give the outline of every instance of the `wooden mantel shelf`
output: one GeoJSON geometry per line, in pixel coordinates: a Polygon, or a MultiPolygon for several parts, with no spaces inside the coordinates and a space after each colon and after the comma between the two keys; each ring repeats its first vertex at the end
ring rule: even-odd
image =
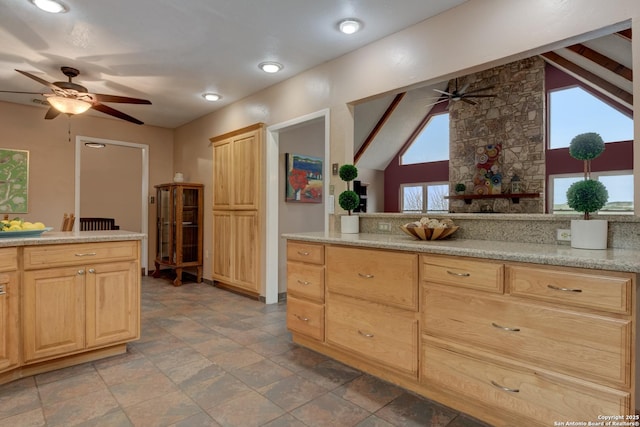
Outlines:
{"type": "Polygon", "coordinates": [[[521,193],[499,194],[469,194],[446,196],[443,198],[447,199],[460,200],[464,200],[466,204],[471,204],[472,200],[477,199],[507,198],[511,199],[513,203],[517,204],[521,198],[536,198],[540,197],[540,193],[536,192],[537,193],[521,193]]]}

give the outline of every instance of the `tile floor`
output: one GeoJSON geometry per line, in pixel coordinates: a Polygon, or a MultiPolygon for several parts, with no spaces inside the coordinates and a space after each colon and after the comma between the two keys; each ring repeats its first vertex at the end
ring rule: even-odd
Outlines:
{"type": "Polygon", "coordinates": [[[31,377],[0,386],[0,427],[45,426],[148,426],[152,427],[169,426],[265,426],[274,427],[297,426],[346,426],[373,427],[394,426],[487,427],[471,418],[296,345],[291,340],[285,324],[285,304],[268,305],[207,285],[186,282],[182,287],[174,288],[168,279],[144,277],[142,283],[142,338],[129,345],[127,354],[31,377]]]}

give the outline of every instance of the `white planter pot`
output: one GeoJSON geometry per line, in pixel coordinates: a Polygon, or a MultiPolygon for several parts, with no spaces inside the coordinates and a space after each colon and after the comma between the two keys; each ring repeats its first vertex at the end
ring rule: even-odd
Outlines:
{"type": "Polygon", "coordinates": [[[359,233],[359,215],[342,215],[341,218],[341,233],[346,234],[355,234],[359,233]]]}
{"type": "Polygon", "coordinates": [[[571,247],[582,249],[607,249],[607,232],[608,224],[607,220],[571,220],[571,247]]]}

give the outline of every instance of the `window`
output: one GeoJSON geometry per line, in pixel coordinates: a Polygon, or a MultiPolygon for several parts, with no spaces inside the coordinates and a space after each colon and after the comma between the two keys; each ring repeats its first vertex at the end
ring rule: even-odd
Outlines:
{"type": "Polygon", "coordinates": [[[431,116],[423,128],[411,144],[400,157],[400,164],[404,165],[447,160],[449,160],[449,113],[442,113],[431,116]]]}
{"type": "Polygon", "coordinates": [[[448,195],[449,184],[448,183],[424,183],[420,184],[405,184],[400,186],[401,194],[401,211],[409,213],[414,212],[435,212],[448,212],[448,199],[443,198],[448,195]]]}
{"type": "Polygon", "coordinates": [[[606,142],[633,141],[633,120],[629,117],[596,97],[580,87],[575,86],[556,90],[549,92],[549,149],[568,147],[573,137],[579,134],[587,132],[598,132],[606,142]]]}
{"type": "MultiPolygon", "coordinates": [[[[633,171],[621,171],[619,172],[606,172],[592,173],[592,179],[596,179],[602,182],[605,186],[609,194],[608,203],[598,212],[602,214],[634,214],[633,191],[633,171]]],[[[553,204],[549,211],[556,214],[565,213],[573,214],[577,213],[570,208],[567,203],[566,193],[571,184],[583,179],[583,174],[569,174],[565,175],[549,176],[550,190],[553,195],[553,204]]]]}

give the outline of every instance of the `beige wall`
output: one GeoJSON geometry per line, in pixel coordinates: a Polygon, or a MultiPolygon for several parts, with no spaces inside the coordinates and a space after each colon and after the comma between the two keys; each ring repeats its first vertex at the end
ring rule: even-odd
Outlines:
{"type": "MultiPolygon", "coordinates": [[[[76,116],[69,119],[62,115],[53,120],[44,120],[45,108],[0,102],[0,128],[2,132],[1,148],[29,150],[30,154],[29,197],[29,213],[20,216],[30,221],[40,221],[59,230],[64,212],[74,212],[75,176],[75,139],[76,135],[146,144],[149,146],[149,178],[151,194],[155,194],[153,185],[165,182],[171,182],[173,175],[173,130],[149,126],[140,126],[119,120],[87,115],[76,116]]],[[[155,205],[149,205],[149,228],[150,234],[149,267],[153,268],[155,236],[155,205]]],[[[117,164],[113,170],[113,174],[119,174],[121,169],[126,168],[126,164],[117,164]]],[[[114,195],[119,189],[115,184],[112,189],[114,195]]]]}
{"type": "MultiPolygon", "coordinates": [[[[177,129],[175,143],[175,165],[177,169],[187,170],[211,188],[211,153],[207,138],[258,122],[277,124],[326,108],[330,108],[331,163],[351,162],[353,154],[353,116],[349,103],[425,83],[438,82],[460,74],[466,74],[509,62],[597,36],[601,29],[632,19],[634,33],[640,34],[640,3],[635,0],[604,1],[598,0],[562,1],[549,0],[529,1],[496,0],[472,0],[462,5],[351,53],[300,74],[177,129]]],[[[211,199],[207,193],[205,212],[205,249],[211,250],[211,199]]],[[[633,43],[634,80],[640,81],[640,43],[633,43]]],[[[636,174],[636,200],[640,200],[640,174],[636,174]]],[[[640,149],[634,150],[636,170],[640,170],[640,149]]],[[[208,259],[203,276],[210,277],[211,266],[208,259]]],[[[635,122],[636,135],[640,135],[640,121],[635,122]]],[[[640,88],[635,85],[635,96],[640,97],[640,88]]],[[[332,183],[338,185],[336,178],[332,176],[332,183]]]]}

